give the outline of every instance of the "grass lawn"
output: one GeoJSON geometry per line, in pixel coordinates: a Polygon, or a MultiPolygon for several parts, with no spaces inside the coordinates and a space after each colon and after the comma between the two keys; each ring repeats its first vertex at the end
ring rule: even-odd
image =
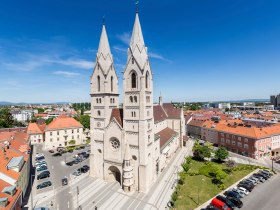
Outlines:
{"type": "MultiPolygon", "coordinates": [[[[196,175],[192,176],[186,176],[185,179],[184,185],[177,185],[181,187],[178,191],[178,197],[175,203],[176,209],[183,210],[189,210],[193,209],[202,204],[217,194],[222,191],[216,185],[212,183],[212,178],[202,175],[196,175]]],[[[239,171],[234,171],[225,178],[224,181],[225,188],[226,188],[233,184],[251,172],[256,169],[249,169],[245,170],[239,171]]],[[[198,173],[200,168],[205,165],[204,162],[200,162],[198,161],[192,160],[190,164],[190,168],[188,173],[198,173]]],[[[227,166],[222,164],[213,163],[222,168],[227,168],[227,166]]],[[[238,166],[243,166],[239,164],[238,166]]]]}

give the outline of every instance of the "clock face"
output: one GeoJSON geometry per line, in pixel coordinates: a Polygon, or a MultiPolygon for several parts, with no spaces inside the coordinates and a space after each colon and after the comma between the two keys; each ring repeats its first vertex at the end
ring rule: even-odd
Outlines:
{"type": "Polygon", "coordinates": [[[101,123],[99,121],[97,124],[97,127],[100,127],[101,125],[101,123]]]}

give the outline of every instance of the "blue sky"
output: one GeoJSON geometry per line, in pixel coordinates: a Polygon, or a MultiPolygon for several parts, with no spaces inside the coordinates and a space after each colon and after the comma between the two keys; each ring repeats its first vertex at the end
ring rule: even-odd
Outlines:
{"type": "MultiPolygon", "coordinates": [[[[156,101],[161,91],[165,101],[205,101],[230,100],[256,98],[268,98],[270,94],[280,93],[280,2],[276,0],[159,0],[148,1],[140,0],[139,14],[145,41],[149,50],[154,80],[154,97],[156,101]]],[[[122,91],[122,73],[126,60],[126,51],[131,33],[135,16],[135,6],[133,0],[110,1],[106,0],[99,1],[89,0],[76,1],[72,0],[52,0],[6,1],[2,0],[0,10],[0,101],[25,102],[47,102],[68,101],[73,102],[90,101],[90,76],[93,70],[102,24],[102,17],[106,15],[106,27],[120,83],[120,94],[122,91]]]]}

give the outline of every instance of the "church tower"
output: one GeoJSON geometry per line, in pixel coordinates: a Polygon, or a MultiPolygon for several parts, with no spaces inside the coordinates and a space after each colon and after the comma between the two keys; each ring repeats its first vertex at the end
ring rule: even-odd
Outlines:
{"type": "Polygon", "coordinates": [[[132,149],[133,161],[133,170],[136,190],[145,192],[147,190],[154,179],[155,164],[154,149],[154,133],[153,128],[154,124],[153,111],[153,82],[151,69],[149,61],[147,49],[145,45],[141,27],[137,11],[133,31],[128,52],[127,64],[124,71],[123,80],[123,111],[124,115],[123,124],[125,135],[125,139],[126,141],[132,149]]]}
{"type": "Polygon", "coordinates": [[[118,108],[119,101],[118,100],[118,80],[116,72],[114,66],[113,61],[113,57],[111,53],[108,39],[106,31],[105,24],[103,23],[101,35],[97,54],[96,55],[96,61],[93,73],[91,77],[91,123],[90,121],[91,129],[91,145],[92,157],[90,158],[91,162],[90,164],[92,169],[91,172],[92,175],[98,177],[103,178],[104,171],[103,164],[103,156],[101,155],[104,149],[104,129],[109,123],[113,107],[114,108],[118,108]]]}

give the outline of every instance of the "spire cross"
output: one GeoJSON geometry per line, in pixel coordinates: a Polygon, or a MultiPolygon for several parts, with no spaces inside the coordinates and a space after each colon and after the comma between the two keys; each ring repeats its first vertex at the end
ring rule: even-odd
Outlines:
{"type": "Polygon", "coordinates": [[[136,9],[136,13],[138,13],[139,0],[135,0],[136,9]]]}
{"type": "Polygon", "coordinates": [[[105,19],[105,14],[102,19],[102,23],[104,26],[106,22],[105,19]]]}

